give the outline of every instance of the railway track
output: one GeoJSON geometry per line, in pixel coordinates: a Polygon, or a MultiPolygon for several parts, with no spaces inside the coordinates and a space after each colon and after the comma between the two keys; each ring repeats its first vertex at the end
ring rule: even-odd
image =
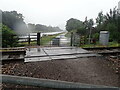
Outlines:
{"type": "Polygon", "coordinates": [[[23,62],[24,61],[24,57],[26,53],[26,48],[24,47],[18,47],[14,48],[0,48],[0,55],[2,55],[1,58],[2,64],[7,63],[14,62],[18,61],[16,62],[21,61],[23,62]]]}
{"type": "Polygon", "coordinates": [[[94,53],[105,55],[119,55],[120,53],[120,47],[95,47],[93,48],[82,48],[89,51],[90,51],[94,53]]]}
{"type": "MultiPolygon", "coordinates": [[[[88,50],[90,54],[98,54],[103,55],[111,64],[111,68],[112,66],[113,70],[115,70],[116,73],[120,73],[120,47],[96,47],[94,48],[84,48],[82,49],[88,50]]],[[[26,52],[25,48],[18,48],[20,49],[15,50],[17,49],[10,49],[12,50],[5,49],[5,51],[1,52],[0,53],[4,54],[2,56],[2,60],[3,58],[2,62],[3,60],[6,64],[6,62],[10,62],[11,60],[11,62],[16,61],[24,61],[24,57],[26,52]]],[[[80,53],[75,54],[77,53],[72,54],[72,55],[76,55],[80,53]]],[[[62,56],[60,55],[55,55],[58,56],[62,56]]],[[[69,55],[71,56],[71,54],[69,55]]],[[[41,57],[40,55],[39,57],[41,57]]]]}
{"type": "Polygon", "coordinates": [[[120,47],[92,47],[88,48],[84,48],[82,49],[91,50],[105,50],[105,49],[109,50],[116,49],[120,49],[120,47]]]}

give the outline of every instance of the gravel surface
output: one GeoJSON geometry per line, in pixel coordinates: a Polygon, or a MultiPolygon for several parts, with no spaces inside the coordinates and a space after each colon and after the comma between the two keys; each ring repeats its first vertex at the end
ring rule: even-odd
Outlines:
{"type": "MultiPolygon", "coordinates": [[[[11,63],[2,65],[2,72],[3,74],[12,75],[25,76],[29,77],[42,78],[49,79],[60,80],[74,82],[84,83],[89,84],[102,85],[111,86],[115,86],[120,87],[120,78],[119,74],[114,73],[114,70],[110,68],[111,63],[109,61],[102,57],[92,57],[90,58],[84,58],[65,60],[59,60],[47,61],[27,63],[11,63]]],[[[16,87],[16,85],[11,85],[3,84],[3,87],[16,87]]],[[[23,86],[24,88],[26,87],[24,86],[23,86]]]]}
{"type": "Polygon", "coordinates": [[[120,72],[120,53],[118,53],[120,50],[120,49],[113,49],[109,50],[88,50],[95,53],[103,53],[103,56],[111,63],[110,65],[112,69],[113,69],[115,73],[119,74],[120,72]],[[114,52],[118,52],[116,53],[109,53],[110,51],[114,52]],[[108,54],[104,54],[106,52],[108,52],[108,54]]]}

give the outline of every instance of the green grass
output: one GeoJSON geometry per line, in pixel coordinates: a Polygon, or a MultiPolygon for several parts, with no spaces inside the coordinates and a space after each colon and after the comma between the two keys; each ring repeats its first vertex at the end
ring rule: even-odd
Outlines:
{"type": "Polygon", "coordinates": [[[120,46],[120,44],[117,42],[109,42],[109,46],[112,47],[116,47],[120,46]]]}
{"type": "Polygon", "coordinates": [[[41,38],[41,45],[45,45],[51,41],[52,39],[59,35],[60,34],[56,34],[56,35],[44,36],[41,38]]]}
{"type": "Polygon", "coordinates": [[[96,45],[92,44],[88,44],[82,45],[79,47],[86,48],[99,47],[116,47],[120,46],[120,44],[119,44],[116,42],[108,42],[110,43],[106,46],[104,45],[100,45],[98,41],[96,45]]]}
{"type": "MultiPolygon", "coordinates": [[[[41,39],[41,43],[40,41],[41,45],[46,45],[48,43],[54,38],[59,35],[61,34],[57,34],[53,35],[43,36],[41,39]]],[[[28,42],[21,42],[23,43],[19,43],[19,46],[29,46],[28,42]]],[[[37,41],[32,41],[31,43],[30,41],[30,46],[32,46],[37,45],[37,41]]]]}
{"type": "MultiPolygon", "coordinates": [[[[21,46],[19,47],[24,46],[29,46],[28,42],[21,42],[21,44],[20,42],[18,46],[21,46]]],[[[37,44],[37,41],[33,41],[29,43],[31,44],[29,45],[33,45],[32,46],[37,44]]]]}

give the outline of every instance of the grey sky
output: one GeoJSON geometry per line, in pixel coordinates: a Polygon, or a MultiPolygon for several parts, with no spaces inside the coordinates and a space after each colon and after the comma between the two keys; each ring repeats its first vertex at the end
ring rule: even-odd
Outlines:
{"type": "Polygon", "coordinates": [[[102,10],[104,14],[109,11],[110,8],[115,8],[113,7],[118,6],[118,3],[120,0],[0,0],[0,9],[4,11],[10,11],[15,10],[19,12],[17,13],[22,13],[25,18],[24,18],[26,23],[30,23],[39,24],[37,23],[41,24],[49,26],[49,25],[54,26],[58,26],[63,29],[65,28],[66,21],[71,18],[75,18],[80,20],[83,21],[87,15],[88,19],[92,18],[95,19],[100,11],[102,10]]]}

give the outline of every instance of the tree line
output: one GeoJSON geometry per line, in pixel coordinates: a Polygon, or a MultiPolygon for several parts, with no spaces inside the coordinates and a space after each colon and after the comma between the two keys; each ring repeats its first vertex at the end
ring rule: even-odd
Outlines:
{"type": "Polygon", "coordinates": [[[95,21],[93,19],[89,19],[88,21],[87,16],[84,21],[81,21],[77,19],[71,18],[67,21],[66,25],[66,29],[68,32],[72,32],[72,31],[77,33],[83,36],[89,37],[90,33],[91,34],[91,38],[95,38],[98,39],[99,37],[99,32],[104,30],[105,31],[109,31],[110,33],[110,41],[116,41],[120,43],[120,15],[119,15],[117,10],[116,7],[112,9],[111,8],[108,14],[107,12],[104,16],[103,11],[101,11],[99,12],[97,17],[95,21]]]}
{"type": "Polygon", "coordinates": [[[58,27],[46,26],[47,25],[37,24],[36,25],[31,23],[27,24],[24,22],[24,16],[20,13],[19,13],[16,11],[9,11],[11,12],[7,11],[3,11],[2,14],[2,23],[10,28],[10,29],[15,30],[16,30],[17,25],[22,25],[22,28],[20,29],[24,29],[29,30],[29,29],[33,32],[39,32],[37,31],[46,32],[51,32],[60,31],[62,30],[58,27]]]}
{"type": "Polygon", "coordinates": [[[40,24],[35,24],[37,25],[29,23],[28,24],[28,29],[33,32],[57,32],[62,31],[59,27],[55,26],[57,27],[48,26],[40,24]]]}

